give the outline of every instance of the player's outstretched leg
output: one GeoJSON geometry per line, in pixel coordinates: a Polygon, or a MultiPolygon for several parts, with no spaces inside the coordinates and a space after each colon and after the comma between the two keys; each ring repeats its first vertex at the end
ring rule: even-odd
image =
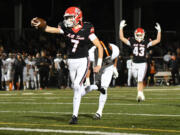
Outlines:
{"type": "Polygon", "coordinates": [[[93,115],[93,119],[97,120],[101,119],[103,111],[107,98],[107,88],[104,88],[106,94],[104,94],[100,93],[99,100],[99,104],[98,109],[94,116],[93,115]]]}

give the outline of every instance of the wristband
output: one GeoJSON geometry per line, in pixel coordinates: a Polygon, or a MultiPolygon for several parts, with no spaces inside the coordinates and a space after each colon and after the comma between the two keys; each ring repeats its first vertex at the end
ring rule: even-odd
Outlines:
{"type": "Polygon", "coordinates": [[[90,83],[90,78],[88,76],[86,79],[86,82],[90,83]]]}
{"type": "Polygon", "coordinates": [[[101,66],[102,64],[102,58],[98,58],[97,65],[97,66],[101,66]]]}

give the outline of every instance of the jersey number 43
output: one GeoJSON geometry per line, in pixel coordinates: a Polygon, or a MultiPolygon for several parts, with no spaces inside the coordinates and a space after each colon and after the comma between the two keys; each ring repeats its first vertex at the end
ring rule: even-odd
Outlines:
{"type": "Polygon", "coordinates": [[[144,56],[145,52],[144,53],[145,49],[144,47],[134,47],[133,52],[134,55],[137,56],[144,56]]]}

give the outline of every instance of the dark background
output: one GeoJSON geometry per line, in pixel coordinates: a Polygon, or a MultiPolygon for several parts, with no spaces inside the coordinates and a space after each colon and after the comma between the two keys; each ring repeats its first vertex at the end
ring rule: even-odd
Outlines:
{"type": "MultiPolygon", "coordinates": [[[[113,30],[114,28],[114,0],[23,0],[23,27],[30,27],[30,22],[31,18],[37,16],[42,17],[46,19],[50,25],[56,25],[59,21],[63,20],[63,15],[65,10],[70,6],[77,6],[81,8],[83,12],[83,16],[85,21],[89,21],[93,23],[96,29],[113,30]]],[[[152,30],[155,22],[159,22],[164,30],[169,30],[180,31],[180,19],[179,15],[180,11],[180,0],[123,0],[123,18],[127,20],[128,25],[127,29],[133,28],[132,24],[133,20],[133,9],[138,6],[142,6],[142,27],[148,30],[152,30]]],[[[1,19],[0,24],[0,28],[14,28],[14,4],[19,0],[0,0],[0,15],[1,19]]]]}
{"type": "MultiPolygon", "coordinates": [[[[98,37],[103,37],[111,41],[115,42],[115,8],[114,4],[115,4],[114,0],[21,0],[23,8],[22,9],[22,25],[23,29],[34,29],[30,25],[30,20],[34,17],[38,16],[44,18],[50,26],[57,26],[58,22],[63,20],[63,16],[66,9],[71,6],[76,6],[80,7],[83,13],[83,17],[84,21],[90,21],[95,27],[95,31],[98,37]]],[[[134,8],[141,7],[142,14],[141,21],[141,27],[145,28],[146,33],[146,37],[155,38],[156,36],[156,30],[154,27],[156,22],[159,22],[162,28],[162,40],[160,46],[164,51],[161,53],[162,55],[169,49],[173,51],[178,47],[180,47],[179,41],[180,37],[180,16],[179,18],[180,10],[180,0],[123,0],[122,11],[123,19],[125,19],[128,25],[125,29],[126,35],[133,36],[133,32],[135,28],[134,25],[134,8]]],[[[20,0],[0,0],[0,15],[1,19],[0,24],[0,31],[7,29],[14,29],[14,22],[15,18],[14,7],[18,2],[20,0]]],[[[156,51],[157,49],[153,49],[156,51]]]]}

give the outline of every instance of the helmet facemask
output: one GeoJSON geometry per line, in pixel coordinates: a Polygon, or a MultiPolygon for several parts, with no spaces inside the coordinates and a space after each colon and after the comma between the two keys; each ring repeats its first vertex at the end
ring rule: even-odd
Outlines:
{"type": "Polygon", "coordinates": [[[82,22],[82,13],[80,9],[76,7],[71,7],[67,9],[64,16],[64,25],[67,27],[71,27],[71,28],[77,25],[82,22]]]}
{"type": "Polygon", "coordinates": [[[144,40],[145,33],[143,29],[141,28],[137,28],[134,33],[135,38],[138,42],[142,42],[140,41],[144,40]]]}
{"type": "Polygon", "coordinates": [[[66,15],[68,16],[64,15],[64,21],[63,22],[66,27],[70,27],[70,28],[74,26],[75,24],[75,19],[73,15],[66,15]]]}

